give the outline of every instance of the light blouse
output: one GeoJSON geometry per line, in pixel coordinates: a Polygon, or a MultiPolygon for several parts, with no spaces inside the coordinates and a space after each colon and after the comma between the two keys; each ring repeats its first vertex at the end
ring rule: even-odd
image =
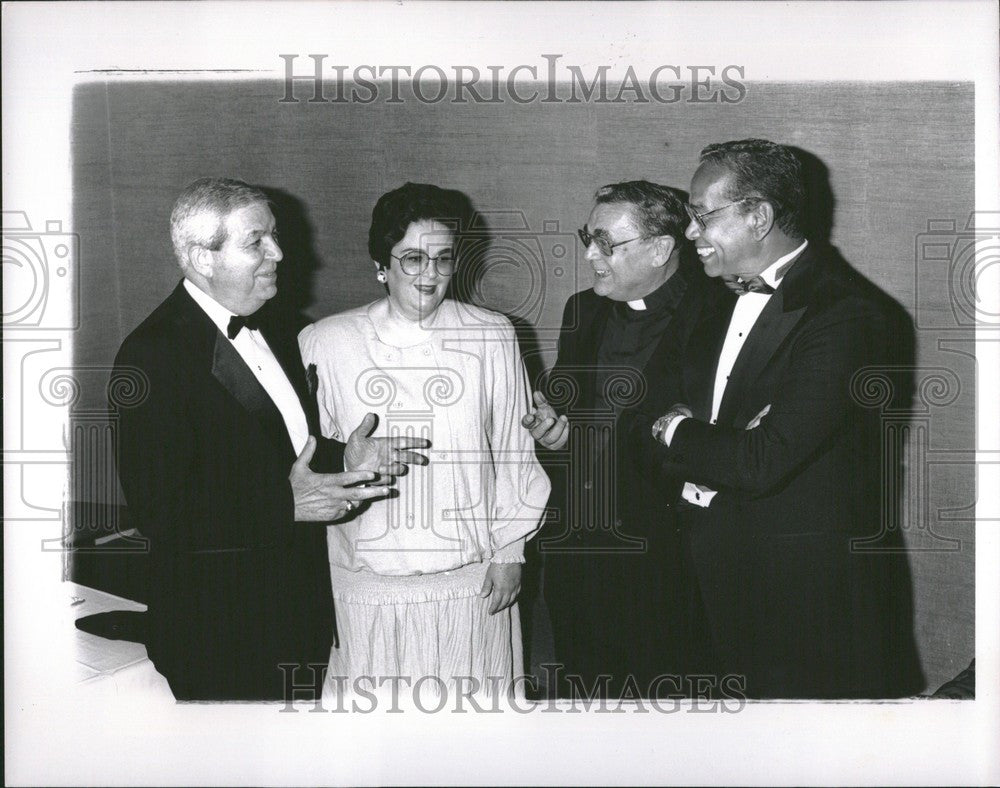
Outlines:
{"type": "Polygon", "coordinates": [[[477,307],[445,299],[426,325],[405,324],[397,318],[374,322],[371,316],[377,302],[320,320],[302,331],[299,340],[304,364],[316,366],[320,417],[324,435],[344,442],[369,411],[379,415],[373,436],[424,436],[432,442],[427,466],[410,465],[408,473],[396,479],[398,495],[363,505],[354,519],[328,527],[330,564],[352,572],[366,570],[380,575],[401,576],[445,572],[489,560],[497,562],[522,562],[524,541],[540,527],[551,485],[535,456],[533,438],[519,423],[530,407],[530,390],[513,328],[505,316],[477,307]]]}

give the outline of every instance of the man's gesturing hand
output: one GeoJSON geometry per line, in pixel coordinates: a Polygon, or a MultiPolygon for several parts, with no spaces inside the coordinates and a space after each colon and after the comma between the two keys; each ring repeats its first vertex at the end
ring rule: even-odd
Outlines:
{"type": "Polygon", "coordinates": [[[377,425],[377,416],[373,413],[368,413],[356,429],[349,435],[344,454],[344,465],[346,469],[377,470],[379,474],[396,476],[406,474],[408,464],[424,465],[428,464],[428,458],[412,449],[429,449],[432,442],[423,438],[391,437],[372,438],[371,434],[377,425]]]}
{"type": "Polygon", "coordinates": [[[537,391],[532,395],[536,407],[522,418],[521,425],[529,430],[533,438],[545,448],[552,450],[560,450],[567,444],[569,435],[568,420],[565,415],[558,416],[541,391],[537,391]]]}
{"type": "Polygon", "coordinates": [[[327,522],[343,518],[362,501],[388,496],[389,488],[384,486],[360,487],[355,485],[376,479],[377,474],[371,471],[357,471],[334,474],[320,474],[314,472],[308,467],[316,448],[316,439],[310,435],[305,446],[293,465],[289,476],[294,498],[296,521],[314,521],[327,522]]]}

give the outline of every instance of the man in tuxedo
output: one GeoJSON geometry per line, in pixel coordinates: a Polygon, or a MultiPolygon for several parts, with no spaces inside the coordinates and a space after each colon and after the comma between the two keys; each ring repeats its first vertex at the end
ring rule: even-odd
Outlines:
{"type": "Polygon", "coordinates": [[[658,395],[623,416],[620,433],[634,472],[654,476],[671,494],[671,510],[677,508],[684,561],[689,630],[684,638],[688,672],[713,675],[716,692],[740,692],[763,698],[889,697],[913,655],[895,651],[890,639],[888,559],[857,550],[857,539],[879,532],[878,414],[863,410],[852,396],[852,378],[864,367],[884,361],[887,348],[885,315],[855,274],[829,251],[803,237],[804,188],[800,163],[788,148],[763,140],[743,140],[706,146],[691,185],[687,233],[708,276],[722,279],[734,293],[700,313],[691,344],[682,356],[664,357],[652,387],[658,395]]]}
{"type": "Polygon", "coordinates": [[[205,178],[190,184],[176,201],[171,218],[171,237],[184,279],[161,305],[125,339],[116,359],[114,375],[143,382],[132,406],[120,408],[118,472],[129,508],[150,549],[148,654],[178,700],[267,700],[284,698],[287,684],[320,684],[335,632],[324,524],[346,517],[362,501],[388,494],[387,476],[404,470],[403,463],[426,461],[412,451],[425,442],[370,438],[375,416],[369,415],[344,445],[320,438],[315,403],[307,384],[295,336],[270,327],[263,305],[276,294],[276,270],[282,256],[265,194],[237,180],[205,178]],[[314,664],[315,671],[292,669],[314,664]]]}
{"type": "Polygon", "coordinates": [[[614,424],[622,410],[641,401],[647,393],[646,370],[655,358],[687,343],[693,317],[708,294],[709,280],[692,268],[685,252],[683,192],[643,180],[608,185],[598,190],[587,224],[578,232],[595,275],[594,288],[571,295],[564,309],[557,360],[524,423],[536,440],[553,485],[549,506],[553,513],[537,543],[544,560],[544,596],[552,622],[556,661],[563,665],[559,696],[597,692],[610,697],[659,695],[654,678],[675,668],[672,653],[677,640],[673,530],[650,526],[648,512],[664,510],[657,487],[636,476],[622,473],[614,451],[614,424]]]}

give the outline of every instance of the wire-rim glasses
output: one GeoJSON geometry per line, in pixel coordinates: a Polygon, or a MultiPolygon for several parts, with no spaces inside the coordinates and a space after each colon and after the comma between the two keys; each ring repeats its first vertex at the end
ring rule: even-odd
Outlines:
{"type": "Polygon", "coordinates": [[[699,212],[689,204],[685,203],[684,207],[690,218],[701,230],[705,230],[707,225],[704,219],[709,216],[725,209],[742,203],[751,198],[741,198],[709,211],[699,212]]]}
{"type": "Polygon", "coordinates": [[[435,269],[440,276],[449,276],[454,274],[456,266],[455,256],[451,250],[446,250],[431,258],[426,252],[418,251],[410,251],[398,257],[390,253],[390,257],[398,261],[403,272],[410,276],[417,276],[427,270],[428,264],[433,261],[435,269]]]}

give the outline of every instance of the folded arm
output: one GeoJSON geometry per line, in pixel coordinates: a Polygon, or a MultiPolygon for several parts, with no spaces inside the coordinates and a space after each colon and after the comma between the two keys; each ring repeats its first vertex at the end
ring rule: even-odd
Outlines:
{"type": "MultiPolygon", "coordinates": [[[[647,438],[646,452],[664,473],[718,489],[731,488],[753,495],[764,495],[782,483],[816,452],[850,426],[851,413],[858,407],[851,395],[850,381],[857,370],[872,362],[872,345],[881,335],[879,318],[873,311],[834,307],[812,319],[796,338],[789,363],[770,403],[770,410],[753,429],[713,424],[689,417],[679,422],[668,447],[647,438]]],[[[632,425],[633,439],[638,440],[642,424],[638,421],[632,425]]]]}

